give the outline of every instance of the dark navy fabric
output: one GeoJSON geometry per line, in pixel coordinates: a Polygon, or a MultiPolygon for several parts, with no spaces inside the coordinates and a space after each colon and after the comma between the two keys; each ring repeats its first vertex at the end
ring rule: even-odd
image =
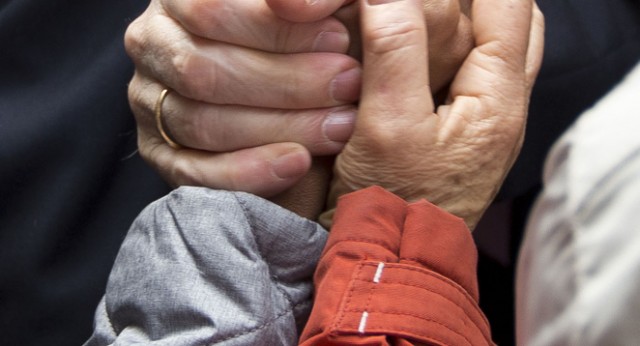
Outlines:
{"type": "MultiPolygon", "coordinates": [[[[132,220],[145,205],[169,190],[135,153],[135,126],[126,101],[126,84],[132,74],[132,66],[124,52],[122,38],[127,24],[145,8],[149,1],[33,0],[0,0],[0,345],[79,345],[90,335],[93,312],[104,290],[106,280],[120,243],[132,220]]],[[[530,198],[539,186],[543,160],[551,144],[580,113],[608,91],[634,64],[640,56],[640,0],[538,0],[547,20],[547,44],[542,71],[534,92],[526,139],[522,153],[501,194],[502,199],[524,199],[513,222],[518,225],[525,218],[530,198]]],[[[491,314],[496,306],[511,307],[501,302],[509,297],[512,281],[508,280],[512,268],[490,268],[489,272],[506,271],[506,276],[488,277],[481,275],[482,300],[488,316],[509,316],[501,311],[491,314]]],[[[502,321],[492,318],[492,326],[510,331],[511,317],[502,321]]],[[[517,248],[519,228],[514,227],[513,248],[517,248]]],[[[494,331],[497,341],[503,345],[509,345],[494,331]]],[[[487,269],[481,256],[480,271],[487,269]]]]}
{"type": "Polygon", "coordinates": [[[541,181],[542,164],[551,145],[576,117],[602,97],[633,68],[640,57],[640,0],[537,0],[539,5],[545,16],[546,22],[546,35],[544,59],[541,71],[532,95],[531,106],[524,145],[520,156],[502,189],[500,197],[509,198],[524,194],[530,189],[538,187],[541,181]]]}
{"type": "Polygon", "coordinates": [[[93,312],[104,290],[108,274],[123,237],[134,218],[146,204],[167,192],[167,187],[136,153],[135,123],[126,98],[127,83],[134,69],[124,51],[123,37],[126,26],[148,6],[146,1],[117,0],[105,1],[65,0],[0,0],[0,345],[79,345],[91,335],[93,312]]]}

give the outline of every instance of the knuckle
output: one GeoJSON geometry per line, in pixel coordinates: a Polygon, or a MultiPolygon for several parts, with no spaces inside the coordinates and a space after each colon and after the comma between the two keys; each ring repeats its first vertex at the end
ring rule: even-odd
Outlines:
{"type": "MultiPolygon", "coordinates": [[[[518,60],[518,56],[519,56],[517,48],[502,41],[498,40],[494,40],[479,47],[477,47],[478,52],[486,62],[494,66],[507,67],[513,66],[518,60]]],[[[489,66],[487,69],[491,69],[489,66]]]]}
{"type": "Polygon", "coordinates": [[[140,52],[144,50],[145,34],[143,15],[134,20],[127,28],[125,32],[124,39],[124,43],[125,49],[128,55],[133,59],[140,54],[140,52]]]}
{"type": "Polygon", "coordinates": [[[127,91],[129,103],[132,110],[135,114],[142,107],[143,103],[142,97],[140,89],[137,85],[135,78],[131,80],[128,86],[128,90],[127,91]]]}
{"type": "Polygon", "coordinates": [[[364,140],[362,144],[363,149],[369,152],[377,153],[381,154],[390,151],[394,151],[402,143],[404,131],[399,131],[391,127],[383,122],[368,122],[363,124],[361,128],[364,140]]]}
{"type": "Polygon", "coordinates": [[[365,34],[365,39],[368,43],[368,49],[370,53],[381,54],[402,50],[422,43],[424,29],[415,23],[410,21],[404,21],[400,22],[390,23],[370,31],[365,34]]]}
{"type": "Polygon", "coordinates": [[[148,105],[143,95],[144,94],[143,89],[140,85],[137,78],[134,77],[129,84],[127,92],[129,104],[134,115],[138,120],[144,112],[145,114],[144,110],[148,109],[148,105]]]}
{"type": "Polygon", "coordinates": [[[171,64],[175,72],[176,87],[186,96],[197,100],[204,101],[208,100],[208,95],[215,95],[216,66],[215,62],[209,60],[192,51],[192,49],[178,49],[171,60],[171,64]]]}
{"type": "Polygon", "coordinates": [[[218,0],[180,0],[184,2],[184,11],[182,21],[183,19],[185,25],[189,27],[194,33],[206,35],[208,33],[217,32],[223,28],[224,21],[218,19],[224,17],[224,13],[228,12],[227,9],[228,4],[226,1],[218,0]]]}
{"type": "Polygon", "coordinates": [[[181,159],[175,160],[170,169],[170,174],[177,185],[199,185],[202,180],[202,174],[191,161],[183,158],[181,159]]]}
{"type": "Polygon", "coordinates": [[[127,94],[130,108],[138,123],[138,125],[145,126],[151,126],[154,120],[152,115],[154,102],[155,102],[152,90],[156,90],[156,88],[152,88],[136,73],[128,85],[127,94]]]}

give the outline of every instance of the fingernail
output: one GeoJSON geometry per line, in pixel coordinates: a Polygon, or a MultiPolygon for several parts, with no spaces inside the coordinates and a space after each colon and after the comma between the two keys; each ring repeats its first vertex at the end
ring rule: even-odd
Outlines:
{"type": "Polygon", "coordinates": [[[316,52],[336,52],[341,53],[345,52],[348,48],[349,44],[349,37],[347,33],[342,32],[321,32],[317,37],[314,42],[312,49],[316,52]]]}
{"type": "Polygon", "coordinates": [[[331,96],[334,100],[352,102],[358,100],[360,95],[361,78],[362,72],[360,68],[353,68],[337,75],[331,83],[331,91],[330,89],[331,96]]]}
{"type": "Polygon", "coordinates": [[[402,1],[400,0],[369,0],[367,1],[369,5],[378,5],[383,4],[390,3],[398,1],[402,1]]]}
{"type": "Polygon", "coordinates": [[[302,163],[307,159],[302,152],[296,150],[285,154],[271,161],[272,169],[274,174],[278,177],[282,179],[292,178],[301,176],[305,174],[307,170],[307,166],[302,163]]]}
{"type": "Polygon", "coordinates": [[[330,113],[326,118],[323,124],[323,134],[328,139],[335,142],[347,142],[353,132],[356,116],[356,111],[347,110],[345,111],[338,111],[330,113]]]}

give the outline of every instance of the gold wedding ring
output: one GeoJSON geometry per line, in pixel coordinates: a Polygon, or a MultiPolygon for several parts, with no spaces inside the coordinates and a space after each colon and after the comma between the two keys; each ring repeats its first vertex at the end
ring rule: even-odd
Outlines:
{"type": "Polygon", "coordinates": [[[170,138],[168,134],[164,130],[162,119],[162,105],[166,97],[169,92],[169,89],[164,89],[160,94],[155,106],[155,117],[157,129],[160,134],[167,144],[172,148],[181,150],[182,146],[170,138]]]}

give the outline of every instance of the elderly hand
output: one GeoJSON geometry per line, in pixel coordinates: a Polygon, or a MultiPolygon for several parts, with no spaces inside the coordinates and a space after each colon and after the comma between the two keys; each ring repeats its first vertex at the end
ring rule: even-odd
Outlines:
{"type": "Polygon", "coordinates": [[[470,229],[474,227],[497,191],[518,153],[522,142],[530,93],[541,62],[543,46],[543,18],[533,0],[475,0],[472,5],[473,35],[476,45],[464,62],[450,86],[447,102],[436,108],[431,94],[429,70],[425,64],[430,56],[426,42],[427,30],[420,12],[421,0],[362,0],[362,19],[364,50],[364,66],[363,89],[355,132],[335,163],[330,203],[334,205],[339,195],[373,185],[380,185],[409,201],[425,199],[464,219],[470,229]]]}
{"type": "Polygon", "coordinates": [[[129,89],[130,102],[137,120],[140,154],[173,185],[199,185],[218,188],[248,191],[263,196],[272,196],[290,187],[306,174],[311,162],[310,155],[330,155],[339,152],[351,133],[354,119],[354,109],[351,103],[359,97],[361,76],[359,63],[345,54],[350,41],[345,26],[332,17],[309,23],[293,23],[276,17],[263,0],[153,0],[146,11],[130,25],[125,40],[127,51],[136,64],[136,72],[129,89]],[[182,149],[174,149],[164,141],[156,127],[154,108],[161,92],[165,88],[171,89],[161,105],[163,127],[171,139],[181,145],[182,149]]]}
{"type": "MultiPolygon", "coordinates": [[[[126,34],[126,47],[136,66],[136,73],[130,85],[130,99],[139,127],[140,154],[175,185],[188,184],[244,190],[268,197],[288,187],[303,175],[310,162],[302,144],[313,155],[328,155],[337,153],[351,134],[353,109],[349,104],[358,98],[360,77],[357,61],[340,54],[346,51],[350,41],[346,29],[332,15],[353,29],[350,53],[357,55],[360,48],[355,4],[348,0],[320,1],[318,5],[298,11],[300,1],[269,1],[276,14],[263,1],[187,0],[153,0],[146,12],[133,22],[126,34]],[[185,148],[178,151],[167,146],[155,126],[154,107],[164,87],[172,90],[162,104],[162,122],[170,137],[185,148]],[[305,18],[293,18],[297,23],[276,17],[283,13],[301,13],[305,18]]],[[[472,45],[468,17],[468,0],[430,0],[422,6],[432,32],[429,37],[432,50],[432,80],[437,86],[446,84],[472,45]]]]}
{"type": "MultiPolygon", "coordinates": [[[[470,12],[471,0],[423,0],[422,7],[419,13],[423,13],[427,23],[427,31],[429,50],[429,67],[431,91],[436,95],[449,83],[472,48],[474,43],[471,28],[470,12]]],[[[305,22],[321,19],[332,14],[345,24],[351,34],[351,43],[349,54],[361,60],[361,38],[359,24],[359,2],[352,0],[326,0],[311,2],[304,0],[265,0],[278,16],[292,21],[305,22]]]]}

